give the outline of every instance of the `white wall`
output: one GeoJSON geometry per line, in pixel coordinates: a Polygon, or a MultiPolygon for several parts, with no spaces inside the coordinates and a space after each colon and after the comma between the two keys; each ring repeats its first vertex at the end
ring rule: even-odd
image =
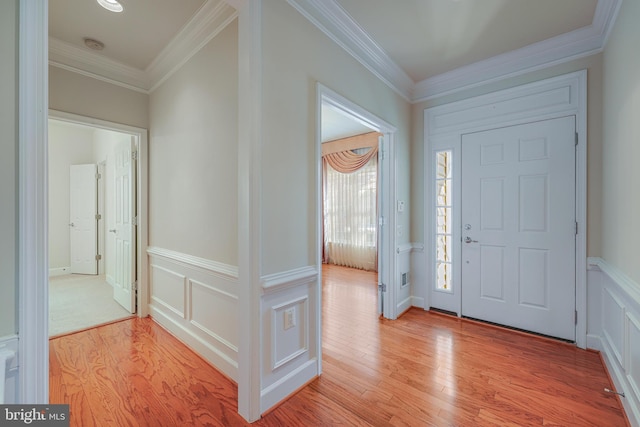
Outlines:
{"type": "Polygon", "coordinates": [[[69,231],[70,213],[70,165],[77,165],[94,163],[93,150],[93,129],[72,125],[57,121],[49,120],[49,257],[49,264],[50,274],[69,273],[70,261],[70,235],[69,231]]]}
{"type": "Polygon", "coordinates": [[[16,313],[16,272],[17,220],[16,216],[17,202],[17,89],[18,88],[16,71],[17,65],[17,1],[2,1],[0,5],[0,62],[0,197],[2,201],[0,205],[0,337],[11,334],[15,334],[17,330],[16,313]]]}
{"type": "Polygon", "coordinates": [[[319,82],[399,129],[396,140],[397,172],[396,182],[398,198],[407,202],[407,211],[398,218],[403,234],[397,238],[399,245],[409,241],[409,137],[410,105],[319,30],[284,0],[272,0],[263,2],[263,75],[261,193],[261,274],[263,286],[260,322],[262,326],[262,412],[317,374],[316,362],[319,355],[315,306],[319,283],[317,274],[321,266],[316,265],[319,246],[316,234],[316,161],[316,86],[319,82]],[[293,329],[283,330],[283,312],[294,307],[297,323],[293,329]]]}
{"type": "Polygon", "coordinates": [[[235,19],[150,95],[149,211],[149,256],[151,293],[150,310],[152,316],[231,378],[236,380],[238,368],[238,224],[238,27],[235,19]]]}

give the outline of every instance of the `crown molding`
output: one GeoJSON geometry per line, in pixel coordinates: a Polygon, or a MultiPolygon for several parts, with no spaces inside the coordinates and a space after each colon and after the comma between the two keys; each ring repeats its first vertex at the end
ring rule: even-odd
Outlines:
{"type": "Polygon", "coordinates": [[[358,24],[335,0],[286,0],[293,7],[376,76],[402,97],[409,101],[410,99],[414,82],[358,24]]]}
{"type": "Polygon", "coordinates": [[[49,39],[49,64],[61,68],[129,89],[149,94],[161,84],[231,22],[237,17],[237,11],[225,0],[207,0],[191,19],[174,38],[160,53],[145,70],[138,69],[51,37],[49,39]]]}
{"type": "Polygon", "coordinates": [[[49,64],[72,71],[81,71],[83,75],[94,77],[98,76],[100,80],[107,81],[130,88],[132,87],[143,91],[147,91],[147,78],[145,72],[138,69],[110,59],[90,51],[75,46],[52,37],[49,37],[49,64]]]}
{"type": "Polygon", "coordinates": [[[616,18],[622,0],[598,0],[592,24],[588,26],[503,54],[481,61],[423,80],[415,85],[412,95],[412,102],[419,102],[445,95],[541,69],[598,53],[603,50],[616,18]]]}
{"type": "Polygon", "coordinates": [[[236,10],[224,1],[207,1],[196,14],[193,18],[160,53],[147,68],[146,73],[151,85],[150,92],[154,90],[182,66],[194,55],[238,16],[236,10]]]}
{"type": "Polygon", "coordinates": [[[415,83],[353,19],[335,0],[286,0],[297,10],[386,84],[410,102],[415,103],[442,96],[569,61],[597,53],[603,50],[614,23],[622,0],[598,0],[592,24],[574,31],[527,46],[523,48],[468,65],[415,83]]]}

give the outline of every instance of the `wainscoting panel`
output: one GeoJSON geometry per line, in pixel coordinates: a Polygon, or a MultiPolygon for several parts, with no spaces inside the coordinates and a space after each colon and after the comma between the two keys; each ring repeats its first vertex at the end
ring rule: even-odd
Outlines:
{"type": "Polygon", "coordinates": [[[18,361],[18,335],[9,335],[11,336],[0,337],[0,360],[5,363],[4,376],[0,376],[0,395],[4,395],[4,402],[0,399],[0,404],[13,404],[17,402],[18,394],[18,376],[19,372],[18,361]]]}
{"type": "Polygon", "coordinates": [[[599,258],[588,258],[588,292],[587,347],[600,351],[617,391],[622,392],[626,395],[620,398],[631,425],[635,426],[640,425],[640,286],[618,269],[599,258]]]}
{"type": "Polygon", "coordinates": [[[411,307],[412,303],[411,292],[412,287],[411,286],[412,277],[411,266],[411,254],[413,246],[410,242],[409,244],[400,245],[397,250],[397,258],[396,263],[398,270],[398,276],[396,279],[398,288],[398,292],[396,296],[397,305],[396,310],[398,317],[411,307]]]}
{"type": "Polygon", "coordinates": [[[236,322],[238,306],[237,287],[238,283],[237,268],[196,257],[160,248],[152,247],[148,249],[150,277],[150,313],[153,318],[233,380],[237,382],[238,358],[238,331],[236,322]]]}
{"type": "Polygon", "coordinates": [[[319,350],[318,339],[319,325],[316,324],[319,283],[317,269],[312,266],[262,277],[261,321],[264,343],[261,403],[261,412],[267,410],[290,395],[319,374],[319,350]]]}

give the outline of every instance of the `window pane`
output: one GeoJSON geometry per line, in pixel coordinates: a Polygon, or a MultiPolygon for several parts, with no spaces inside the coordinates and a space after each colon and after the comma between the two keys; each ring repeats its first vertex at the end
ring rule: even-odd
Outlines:
{"type": "Polygon", "coordinates": [[[437,263],[437,278],[436,283],[437,289],[442,290],[451,290],[451,265],[448,263],[437,263]]]}
{"type": "Polygon", "coordinates": [[[443,208],[439,207],[437,209],[436,222],[437,220],[436,234],[451,234],[451,208],[443,208]]]}
{"type": "Polygon", "coordinates": [[[450,206],[452,201],[451,197],[451,193],[452,181],[449,179],[447,180],[436,181],[436,202],[437,206],[450,206]]]}
{"type": "Polygon", "coordinates": [[[451,151],[444,151],[436,153],[436,179],[444,179],[451,178],[451,159],[452,155],[451,151]]]}
{"type": "Polygon", "coordinates": [[[451,236],[447,236],[439,235],[436,240],[437,240],[437,254],[436,256],[438,261],[450,262],[451,244],[451,236]]]}

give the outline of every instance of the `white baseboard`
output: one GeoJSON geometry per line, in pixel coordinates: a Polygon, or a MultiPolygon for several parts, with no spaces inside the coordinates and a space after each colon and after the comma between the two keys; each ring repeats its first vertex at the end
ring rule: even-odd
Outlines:
{"type": "Polygon", "coordinates": [[[423,299],[425,298],[412,296],[411,299],[411,306],[425,309],[425,300],[423,299]]]}
{"type": "Polygon", "coordinates": [[[397,305],[397,311],[398,315],[402,314],[403,313],[409,309],[412,305],[412,297],[408,297],[402,301],[397,305]]]}
{"type": "Polygon", "coordinates": [[[308,361],[282,378],[261,391],[261,413],[263,413],[288,397],[309,382],[309,378],[314,378],[318,376],[318,362],[316,358],[308,361]]]}
{"type": "Polygon", "coordinates": [[[72,273],[71,272],[71,268],[69,267],[60,267],[56,268],[50,268],[49,271],[49,277],[60,276],[68,274],[72,273]]]}
{"type": "Polygon", "coordinates": [[[236,360],[230,358],[209,342],[203,339],[173,319],[162,311],[151,305],[150,308],[151,312],[150,314],[152,318],[198,354],[211,363],[217,369],[233,381],[237,382],[238,365],[236,360]]]}

